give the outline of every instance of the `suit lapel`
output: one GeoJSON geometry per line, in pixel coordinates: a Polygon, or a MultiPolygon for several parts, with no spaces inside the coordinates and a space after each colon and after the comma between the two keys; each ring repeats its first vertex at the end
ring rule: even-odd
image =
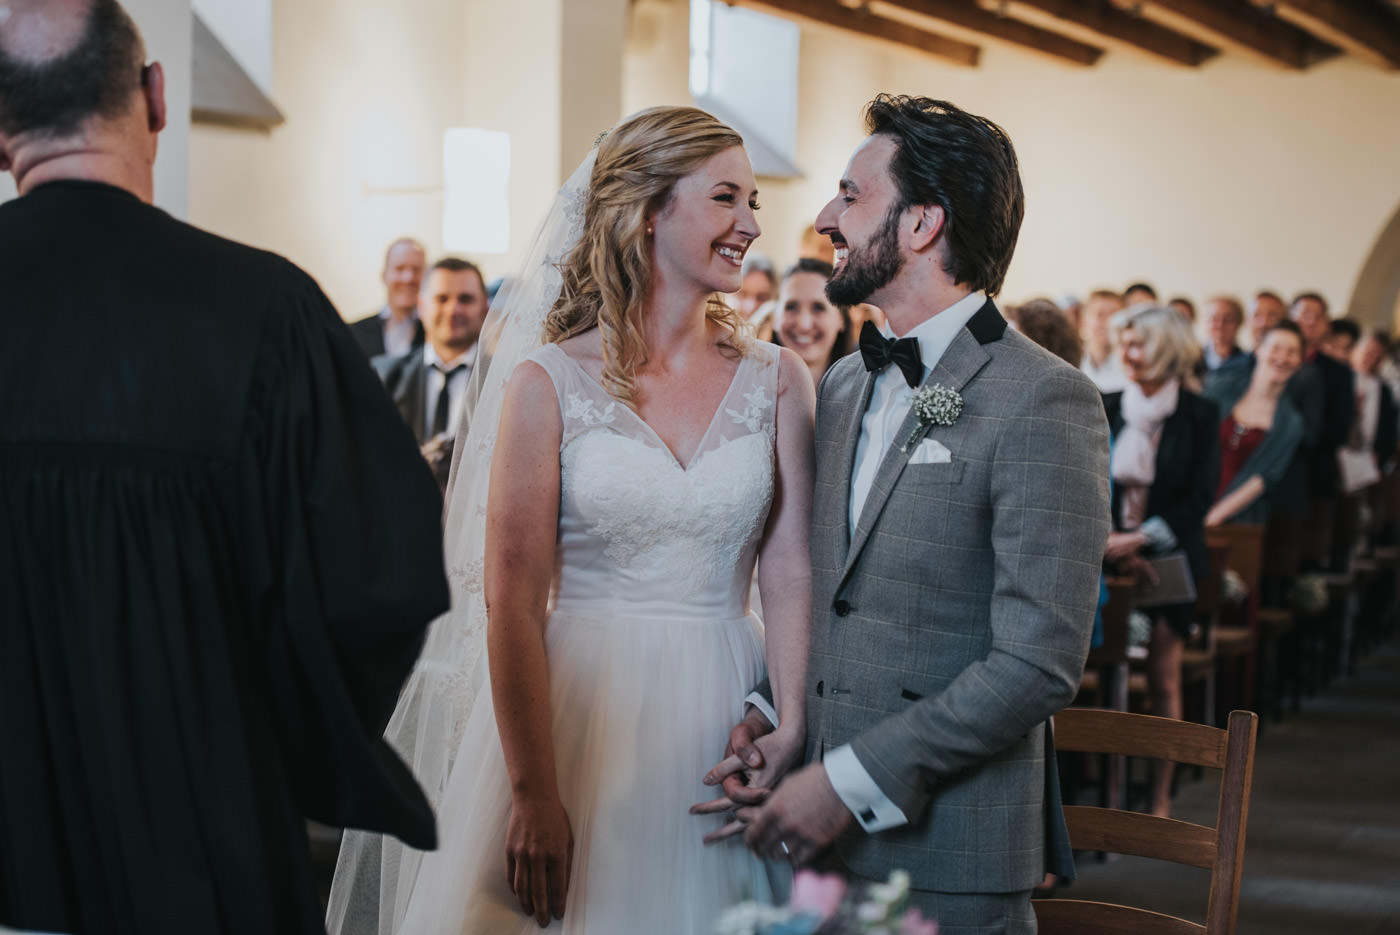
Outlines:
{"type": "Polygon", "coordinates": [[[876,375],[862,370],[856,399],[851,405],[842,407],[840,419],[834,429],[836,450],[841,453],[839,473],[832,489],[840,493],[840,500],[832,508],[839,511],[836,564],[832,567],[844,567],[847,563],[847,556],[852,538],[850,526],[850,493],[854,470],[854,463],[864,417],[875,385],[876,375]]]}
{"type": "MultiPolygon", "coordinates": [[[[916,446],[905,449],[904,443],[919,424],[911,408],[905,415],[882,459],[851,538],[843,570],[842,581],[849,575],[871,533],[876,522],[916,446]]],[[[920,388],[941,384],[960,393],[969,380],[978,373],[990,358],[970,325],[961,330],[920,388]]],[[[858,416],[851,448],[853,457],[855,441],[859,438],[860,420],[858,416]]],[[[850,467],[848,463],[846,489],[849,493],[850,467]]],[[[860,407],[860,417],[864,416],[865,406],[860,407]]],[[[980,311],[973,321],[981,317],[980,311]]]]}

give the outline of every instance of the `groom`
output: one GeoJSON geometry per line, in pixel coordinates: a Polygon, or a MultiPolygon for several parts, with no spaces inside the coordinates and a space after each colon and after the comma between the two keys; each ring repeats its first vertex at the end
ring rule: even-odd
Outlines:
{"type": "MultiPolygon", "coordinates": [[[[808,681],[808,766],[787,776],[762,804],[738,809],[748,844],[762,856],[808,863],[832,846],[834,858],[855,876],[883,880],[895,868],[910,872],[916,904],[949,935],[1036,931],[1029,895],[1048,870],[1072,876],[1046,720],[1075,696],[1089,642],[1108,521],[1108,438],[1103,406],[1091,381],[1008,327],[993,302],[1010,262],[1023,213],[1023,193],[1013,146],[1001,128],[943,101],[882,95],[867,107],[868,137],[852,155],[837,196],[822,210],[815,227],[834,242],[837,268],[827,293],[837,305],[871,302],[884,310],[897,342],[866,326],[860,353],[837,362],[820,385],[816,435],[818,466],[812,538],[814,620],[808,681]]],[[[738,771],[760,765],[753,737],[770,729],[758,707],[733,732],[733,755],[711,773],[735,802],[755,801],[738,771]]]]}

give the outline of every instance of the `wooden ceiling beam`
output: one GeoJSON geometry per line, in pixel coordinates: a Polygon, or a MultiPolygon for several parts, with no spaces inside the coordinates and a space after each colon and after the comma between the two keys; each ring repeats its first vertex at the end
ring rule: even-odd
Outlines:
{"type": "Polygon", "coordinates": [[[991,12],[964,0],[877,0],[874,12],[884,14],[884,7],[892,7],[927,18],[933,19],[1044,54],[1061,61],[1083,66],[1092,66],[1103,55],[1103,49],[1050,30],[991,12]]]}
{"type": "Polygon", "coordinates": [[[1015,15],[1029,8],[1065,23],[1085,29],[1107,40],[1142,51],[1174,64],[1197,67],[1220,53],[1218,49],[1166,28],[1150,20],[1127,13],[1107,0],[988,0],[978,0],[984,7],[993,6],[1015,15]]]}
{"type": "Polygon", "coordinates": [[[1311,33],[1321,39],[1388,69],[1400,68],[1400,15],[1368,0],[1251,0],[1255,5],[1311,33]]]}
{"type": "Polygon", "coordinates": [[[1300,70],[1339,54],[1339,50],[1315,38],[1308,32],[1256,9],[1243,0],[1113,0],[1115,5],[1150,18],[1167,27],[1209,43],[1261,58],[1289,69],[1300,70]]]}
{"type": "Polygon", "coordinates": [[[731,6],[753,9],[785,17],[811,21],[910,48],[967,67],[976,67],[981,51],[978,46],[912,26],[873,15],[867,11],[850,9],[833,0],[725,0],[731,6]]]}

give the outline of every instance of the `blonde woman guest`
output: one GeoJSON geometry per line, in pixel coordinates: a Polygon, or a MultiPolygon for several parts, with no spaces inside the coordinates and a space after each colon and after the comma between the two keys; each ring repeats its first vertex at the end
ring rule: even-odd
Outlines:
{"type": "MultiPolygon", "coordinates": [[[[1147,557],[1183,550],[1195,580],[1202,583],[1209,568],[1203,524],[1217,489],[1220,460],[1217,406],[1184,386],[1201,353],[1187,321],[1171,308],[1148,307],[1130,311],[1117,332],[1122,368],[1128,384],[1122,392],[1104,396],[1112,441],[1112,530],[1106,548],[1106,560],[1131,569],[1147,557]]],[[[1148,679],[1153,714],[1180,719],[1182,712],[1180,672],[1183,647],[1194,617],[1195,601],[1152,609],[1153,623],[1149,644],[1148,679]]],[[[1162,817],[1170,813],[1171,769],[1160,763],[1152,783],[1151,812],[1162,817]]]]}
{"type": "Polygon", "coordinates": [[[1295,323],[1285,320],[1267,330],[1255,351],[1256,364],[1243,391],[1223,380],[1210,381],[1207,392],[1222,414],[1219,435],[1221,451],[1221,469],[1216,500],[1204,520],[1207,528],[1228,522],[1263,523],[1268,519],[1270,504],[1269,495],[1288,472],[1303,436],[1303,419],[1294,403],[1285,395],[1288,383],[1303,361],[1303,340],[1295,323]]]}
{"type": "Polygon", "coordinates": [[[815,387],[832,364],[848,352],[850,320],[846,309],[831,302],[825,291],[833,270],[831,265],[817,259],[803,258],[787,270],[781,281],[776,309],[775,342],[794,350],[807,366],[815,387]]]}
{"type": "Polygon", "coordinates": [[[810,608],[809,522],[812,508],[814,388],[797,355],[744,336],[738,316],[717,296],[740,287],[742,257],[759,234],[756,182],[739,135],[701,110],[668,106],[640,112],[603,137],[587,182],[562,216],[578,228],[563,253],[561,287],[548,261],[536,272],[548,310],[540,340],[531,308],[498,301],[506,330],[523,314],[524,359],[509,374],[496,431],[483,424],[482,397],[464,450],[483,459],[457,468],[446,530],[477,521],[478,505],[458,494],[490,458],[481,566],[448,554],[468,603],[482,599],[489,682],[469,713],[439,809],[441,850],[425,856],[415,882],[397,884],[410,900],[393,932],[527,933],[544,926],[565,933],[709,935],[719,911],[747,896],[768,894],[767,865],[746,853],[738,839],[707,850],[687,809],[704,795],[702,776],[727,737],[738,703],[765,672],[777,687],[779,726],[753,782],[761,786],[801,759],[805,740],[805,676],[810,608]],[[751,573],[760,555],[758,584],[768,611],[766,627],[747,611],[751,573]]]}

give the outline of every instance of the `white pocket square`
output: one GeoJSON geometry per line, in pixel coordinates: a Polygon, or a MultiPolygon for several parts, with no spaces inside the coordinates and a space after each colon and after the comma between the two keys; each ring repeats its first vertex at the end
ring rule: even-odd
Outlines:
{"type": "Polygon", "coordinates": [[[935,439],[929,438],[923,438],[907,462],[911,465],[951,463],[951,453],[948,448],[935,439]]]}

